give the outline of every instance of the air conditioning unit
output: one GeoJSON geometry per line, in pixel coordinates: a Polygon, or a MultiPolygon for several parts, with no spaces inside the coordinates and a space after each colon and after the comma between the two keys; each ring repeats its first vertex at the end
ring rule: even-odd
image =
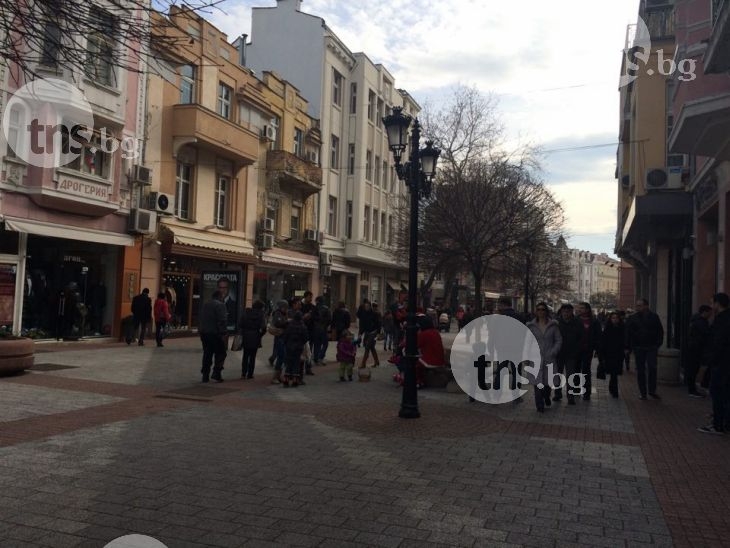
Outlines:
{"type": "Polygon", "coordinates": [[[304,236],[306,240],[311,241],[317,241],[317,230],[307,229],[304,232],[304,236]]]}
{"type": "Polygon", "coordinates": [[[148,167],[141,165],[134,165],[131,172],[130,177],[131,182],[138,183],[144,185],[151,185],[152,170],[148,167]]]}
{"type": "Polygon", "coordinates": [[[621,183],[622,187],[627,188],[631,187],[630,186],[630,175],[623,175],[621,178],[621,183]]]}
{"type": "Polygon", "coordinates": [[[306,156],[307,160],[311,162],[311,163],[318,164],[318,153],[314,151],[307,151],[306,156]]]}
{"type": "Polygon", "coordinates": [[[265,218],[261,220],[261,230],[265,232],[274,232],[275,228],[275,223],[274,219],[270,218],[265,218]]]}
{"type": "Polygon", "coordinates": [[[262,234],[260,238],[259,245],[258,247],[261,249],[270,249],[274,247],[274,234],[262,234]]]}
{"type": "Polygon", "coordinates": [[[647,170],[645,181],[647,191],[662,190],[681,189],[683,185],[682,180],[683,168],[678,167],[674,168],[656,168],[647,170]]]}
{"type": "Polygon", "coordinates": [[[271,141],[276,141],[276,130],[273,126],[267,125],[262,127],[261,132],[261,138],[271,141]]]}
{"type": "Polygon", "coordinates": [[[324,252],[320,252],[319,256],[321,265],[331,265],[332,263],[332,254],[324,252]]]}
{"type": "Polygon", "coordinates": [[[159,192],[151,192],[149,195],[148,209],[153,210],[160,214],[174,215],[175,207],[175,198],[171,195],[159,192]]]}
{"type": "Polygon", "coordinates": [[[137,234],[150,234],[155,232],[156,228],[156,212],[144,209],[139,209],[135,208],[130,211],[128,227],[129,232],[137,234]]]}
{"type": "Polygon", "coordinates": [[[320,269],[320,273],[322,277],[330,277],[331,275],[331,266],[329,265],[322,265],[320,269]]]}

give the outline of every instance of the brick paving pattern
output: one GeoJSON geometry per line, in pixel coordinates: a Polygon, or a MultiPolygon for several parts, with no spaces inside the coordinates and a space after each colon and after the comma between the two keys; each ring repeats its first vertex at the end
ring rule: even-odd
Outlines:
{"type": "Polygon", "coordinates": [[[595,381],[592,401],[569,407],[559,403],[539,417],[530,402],[493,407],[468,401],[465,395],[436,390],[420,391],[421,419],[409,422],[396,418],[401,393],[391,380],[392,367],[375,368],[372,383],[338,383],[334,365],[317,368],[305,387],[284,389],[268,383],[272,371],[264,365],[271,346],[266,336],[254,381],[240,381],[240,353],[229,353],[223,384],[199,385],[200,349],[196,339],[169,340],[164,349],[113,344],[42,345],[36,361],[75,368],[45,370],[0,380],[0,546],[98,547],[131,532],[152,536],[170,547],[235,546],[426,546],[609,546],[725,546],[730,517],[730,437],[703,436],[694,429],[706,420],[709,402],[688,399],[680,387],[662,387],[663,401],[638,401],[633,374],[621,377],[621,401],[607,397],[605,382],[595,381]]]}

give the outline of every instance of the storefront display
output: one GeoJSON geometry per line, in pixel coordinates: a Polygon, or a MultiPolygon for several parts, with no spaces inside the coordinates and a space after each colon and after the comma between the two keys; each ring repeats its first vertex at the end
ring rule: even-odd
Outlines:
{"type": "Polygon", "coordinates": [[[289,300],[296,296],[301,294],[310,288],[310,273],[272,268],[257,267],[254,277],[253,292],[253,299],[262,301],[266,306],[267,310],[273,310],[276,302],[283,299],[289,300]]]}

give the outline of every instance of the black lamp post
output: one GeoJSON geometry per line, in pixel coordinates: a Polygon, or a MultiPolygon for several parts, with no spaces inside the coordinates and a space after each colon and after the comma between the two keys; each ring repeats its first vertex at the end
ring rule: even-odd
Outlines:
{"type": "Polygon", "coordinates": [[[436,164],[440,151],[434,147],[431,141],[426,142],[425,148],[420,149],[421,131],[419,121],[403,113],[401,107],[394,107],[391,115],[383,118],[389,142],[389,147],[394,157],[397,176],[406,183],[410,192],[409,272],[408,285],[408,309],[407,320],[403,394],[399,416],[403,418],[420,418],[418,406],[416,375],[415,371],[418,358],[417,336],[418,326],[416,322],[417,296],[417,274],[418,270],[417,257],[419,200],[430,195],[431,183],[436,170],[436,164]],[[405,164],[401,164],[401,158],[409,143],[408,131],[411,124],[409,158],[405,164]]]}

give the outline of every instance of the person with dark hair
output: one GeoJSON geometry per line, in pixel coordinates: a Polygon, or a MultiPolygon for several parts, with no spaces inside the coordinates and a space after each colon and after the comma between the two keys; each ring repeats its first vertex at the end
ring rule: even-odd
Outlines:
{"type": "Polygon", "coordinates": [[[360,364],[360,368],[366,367],[368,358],[372,354],[374,361],[374,367],[379,367],[379,359],[376,348],[376,338],[381,328],[381,321],[379,316],[376,311],[372,309],[370,302],[366,299],[358,312],[359,327],[359,331],[365,353],[360,364]]]}
{"type": "Polygon", "coordinates": [[[131,310],[133,317],[135,335],[138,333],[138,345],[143,347],[145,333],[152,318],[152,302],[149,296],[150,291],[148,288],[144,288],[141,293],[133,298],[131,306],[131,310]]]}
{"type": "Polygon", "coordinates": [[[332,314],[323,297],[319,296],[315,299],[316,313],[316,319],[314,323],[313,336],[313,362],[321,366],[325,365],[324,361],[328,347],[329,346],[327,332],[332,321],[332,314]]]}
{"type": "Polygon", "coordinates": [[[261,345],[261,339],[266,332],[266,322],[264,312],[264,303],[258,300],[253,303],[251,307],[245,309],[239,320],[239,330],[242,336],[242,348],[243,352],[242,361],[242,379],[253,379],[255,365],[256,355],[261,345]]]}
{"type": "MultiPolygon", "coordinates": [[[[574,314],[574,307],[570,304],[563,304],[558,312],[558,324],[561,334],[562,343],[557,358],[557,372],[565,375],[569,381],[573,375],[580,374],[580,358],[582,347],[582,340],[584,336],[584,331],[582,323],[574,314]]],[[[575,395],[570,385],[566,385],[567,400],[569,405],[575,405],[575,395]]],[[[562,388],[556,388],[554,398],[555,402],[562,400],[562,388]]]]}
{"type": "Polygon", "coordinates": [[[612,312],[609,316],[601,337],[601,349],[604,360],[604,366],[606,374],[610,376],[609,383],[609,392],[613,398],[618,398],[618,376],[623,372],[623,363],[625,352],[625,327],[618,312],[612,312]]]}
{"type": "Polygon", "coordinates": [[[657,400],[661,399],[657,392],[657,361],[658,349],[664,341],[664,330],[658,315],[650,310],[647,299],[639,299],[636,304],[636,312],[627,320],[625,328],[626,336],[626,351],[634,353],[639,391],[641,400],[647,400],[647,394],[657,400]]]}
{"type": "Polygon", "coordinates": [[[547,376],[547,365],[555,363],[562,343],[562,339],[558,322],[550,318],[547,303],[541,302],[536,305],[534,319],[527,323],[527,328],[531,331],[539,346],[541,361],[536,377],[530,380],[534,385],[534,394],[537,412],[543,413],[546,407],[551,407],[549,380],[547,376]],[[542,388],[537,385],[541,384],[542,388]]]}
{"type": "Polygon", "coordinates": [[[268,329],[269,333],[274,336],[274,353],[275,360],[273,364],[274,372],[272,377],[271,384],[277,384],[283,382],[282,377],[282,373],[286,358],[286,351],[283,339],[283,334],[288,324],[288,310],[289,306],[287,301],[283,299],[277,302],[276,308],[272,314],[271,319],[271,323],[268,329]]]}
{"type": "Polygon", "coordinates": [[[206,383],[211,378],[218,382],[224,382],[221,373],[227,354],[226,350],[227,330],[227,311],[221,292],[217,290],[212,293],[211,299],[204,304],[200,312],[199,333],[203,348],[202,366],[201,370],[202,376],[202,382],[206,383]],[[211,365],[213,365],[213,371],[211,375],[211,365]]]}
{"type": "Polygon", "coordinates": [[[307,328],[308,332],[308,339],[310,347],[310,352],[312,359],[308,360],[306,364],[306,375],[314,375],[312,369],[312,365],[315,360],[314,356],[321,351],[321,342],[316,332],[318,321],[318,309],[313,300],[313,295],[312,291],[308,290],[304,293],[301,303],[301,309],[304,324],[307,328]]]}
{"type": "Polygon", "coordinates": [[[713,307],[715,315],[711,330],[711,380],[710,390],[713,411],[712,424],[698,428],[699,432],[711,434],[721,434],[725,432],[730,422],[730,297],[724,293],[718,293],[713,298],[713,307]]]}
{"type": "Polygon", "coordinates": [[[685,362],[685,382],[690,397],[699,398],[706,397],[697,391],[697,381],[702,382],[708,366],[709,354],[711,347],[711,330],[709,320],[712,314],[712,308],[707,305],[701,305],[698,312],[691,318],[689,331],[688,344],[688,355],[685,362]]]}
{"type": "Polygon", "coordinates": [[[579,321],[582,323],[583,331],[583,336],[581,340],[581,349],[579,359],[579,366],[580,372],[583,376],[585,393],[583,395],[583,400],[590,401],[592,389],[592,363],[593,359],[600,347],[602,330],[600,323],[593,315],[591,305],[585,301],[578,304],[577,312],[579,321]]]}
{"type": "Polygon", "coordinates": [[[163,347],[162,341],[165,327],[168,321],[170,321],[171,317],[167,300],[163,291],[157,294],[157,298],[154,304],[154,316],[156,328],[156,339],[157,347],[163,347]]]}
{"type": "Polygon", "coordinates": [[[308,341],[308,330],[303,321],[303,315],[300,310],[296,310],[293,314],[291,320],[288,324],[282,336],[286,357],[285,364],[285,376],[281,386],[288,388],[291,381],[291,386],[296,387],[302,383],[302,366],[301,361],[304,348],[308,341]]]}

